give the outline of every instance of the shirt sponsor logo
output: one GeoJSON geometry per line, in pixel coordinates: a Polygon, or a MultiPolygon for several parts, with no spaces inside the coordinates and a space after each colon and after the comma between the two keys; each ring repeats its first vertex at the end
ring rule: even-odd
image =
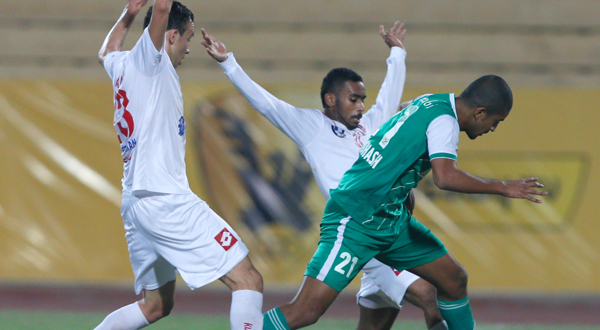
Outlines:
{"type": "Polygon", "coordinates": [[[236,244],[237,240],[227,229],[228,228],[224,228],[219,234],[215,236],[215,240],[227,251],[234,245],[236,244]]]}
{"type": "Polygon", "coordinates": [[[362,148],[360,152],[360,155],[374,170],[376,167],[382,159],[383,157],[380,153],[380,152],[375,150],[375,149],[371,144],[370,142],[366,142],[368,143],[362,148]]]}

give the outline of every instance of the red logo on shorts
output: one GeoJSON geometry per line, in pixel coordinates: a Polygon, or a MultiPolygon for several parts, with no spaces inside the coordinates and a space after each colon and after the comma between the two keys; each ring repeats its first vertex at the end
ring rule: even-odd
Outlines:
{"type": "Polygon", "coordinates": [[[249,323],[244,323],[244,330],[251,330],[253,326],[253,324],[249,323]]]}
{"type": "Polygon", "coordinates": [[[395,274],[396,276],[400,276],[398,275],[403,271],[399,271],[393,268],[391,268],[395,274]]]}
{"type": "Polygon", "coordinates": [[[227,252],[237,241],[237,240],[225,227],[216,237],[215,235],[215,239],[227,252]]]}

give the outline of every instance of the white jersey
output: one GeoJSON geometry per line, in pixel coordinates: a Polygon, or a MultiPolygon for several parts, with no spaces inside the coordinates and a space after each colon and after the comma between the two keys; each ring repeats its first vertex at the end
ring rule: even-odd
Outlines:
{"type": "Polygon", "coordinates": [[[292,139],[299,147],[310,166],[320,190],[328,200],[330,196],[329,190],[337,187],[345,171],[349,169],[358,158],[360,148],[377,129],[397,112],[403,90],[406,72],[405,59],[406,53],[402,48],[392,47],[390,56],[387,60],[388,70],[384,81],[377,96],[375,105],[362,117],[358,127],[350,131],[346,126],[339,122],[326,117],[321,110],[297,108],[277,98],[250,79],[236,61],[232,53],[228,53],[228,59],[220,63],[227,76],[234,85],[244,96],[254,108],[262,114],[279,129],[292,139]]]}
{"type": "Polygon", "coordinates": [[[185,131],[186,126],[183,114],[183,100],[179,78],[165,50],[157,51],[146,28],[141,37],[131,51],[110,53],[104,60],[104,66],[113,83],[115,111],[113,124],[119,138],[122,157],[124,163],[123,190],[128,192],[145,191],[178,194],[191,193],[187,177],[184,158],[186,142],[185,131]]]}

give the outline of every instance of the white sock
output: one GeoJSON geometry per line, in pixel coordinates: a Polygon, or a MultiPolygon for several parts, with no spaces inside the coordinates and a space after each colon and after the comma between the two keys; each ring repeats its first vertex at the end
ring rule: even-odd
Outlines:
{"type": "Polygon", "coordinates": [[[446,322],[445,320],[443,321],[438,323],[429,330],[448,330],[448,327],[446,322]]]}
{"type": "Polygon", "coordinates": [[[149,323],[146,319],[137,302],[126,306],[125,306],[113,312],[106,317],[101,324],[97,326],[94,330],[134,330],[142,328],[149,325],[149,323]]]}
{"type": "Polygon", "coordinates": [[[230,315],[230,324],[232,330],[263,330],[263,314],[262,310],[263,300],[263,294],[257,291],[249,290],[240,290],[232,292],[232,299],[230,315]]]}

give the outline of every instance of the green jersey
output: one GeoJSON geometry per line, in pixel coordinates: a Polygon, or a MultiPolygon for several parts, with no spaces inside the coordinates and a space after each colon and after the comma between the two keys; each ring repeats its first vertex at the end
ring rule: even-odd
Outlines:
{"type": "Polygon", "coordinates": [[[370,228],[380,230],[392,228],[401,220],[408,220],[410,216],[403,204],[411,189],[416,187],[418,183],[431,169],[431,160],[435,158],[448,158],[456,160],[459,129],[455,106],[454,93],[427,95],[417,99],[410,105],[383,124],[361,149],[359,158],[344,175],[338,187],[331,191],[331,201],[337,203],[355,220],[370,228]]]}

